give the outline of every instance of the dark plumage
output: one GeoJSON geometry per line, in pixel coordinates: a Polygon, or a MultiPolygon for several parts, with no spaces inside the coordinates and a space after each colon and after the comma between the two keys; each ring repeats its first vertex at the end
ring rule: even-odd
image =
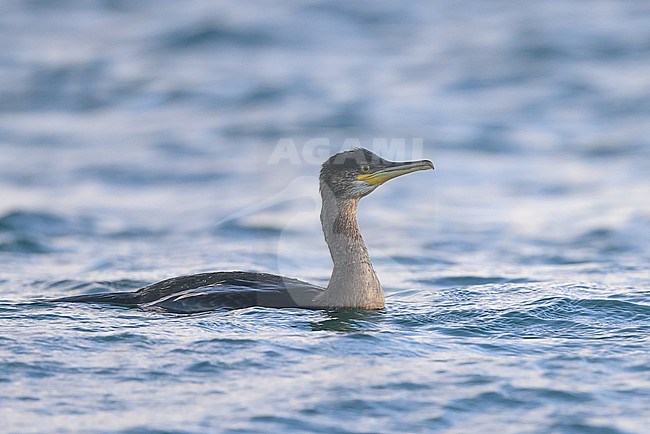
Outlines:
{"type": "Polygon", "coordinates": [[[310,308],[310,301],[325,289],[303,281],[271,274],[233,271],[206,273],[175,277],[146,286],[134,292],[119,292],[83,295],[61,298],[53,301],[64,302],[105,303],[122,306],[156,308],[175,313],[189,313],[213,310],[218,308],[235,309],[256,306],[277,308],[284,307],[297,307],[310,308]]]}

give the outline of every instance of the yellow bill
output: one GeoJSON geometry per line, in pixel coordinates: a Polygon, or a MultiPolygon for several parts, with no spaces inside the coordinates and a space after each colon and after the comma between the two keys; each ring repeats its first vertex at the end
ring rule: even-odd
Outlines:
{"type": "Polygon", "coordinates": [[[422,160],[418,161],[393,163],[388,167],[383,167],[373,172],[360,174],[357,176],[357,180],[365,182],[372,185],[380,185],[391,179],[413,172],[424,170],[434,169],[433,163],[428,160],[422,160]]]}

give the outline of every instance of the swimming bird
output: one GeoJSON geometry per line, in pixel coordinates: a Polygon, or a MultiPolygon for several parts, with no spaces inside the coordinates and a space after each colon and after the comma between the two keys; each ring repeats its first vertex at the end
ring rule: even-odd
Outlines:
{"type": "Polygon", "coordinates": [[[222,308],[233,309],[257,306],[279,308],[340,309],[375,310],[385,308],[384,294],[372,264],[358,225],[357,212],[359,201],[387,181],[402,175],[423,170],[434,169],[433,163],[428,160],[404,162],[394,162],[386,160],[366,149],[358,148],[335,154],[322,164],[319,180],[322,203],[320,218],[323,232],[333,263],[333,270],[328,285],[324,288],[299,280],[271,274],[237,271],[213,272],[175,277],[146,286],[133,292],[123,292],[92,294],[60,298],[52,301],[63,302],[105,303],[124,306],[160,309],[168,312],[185,313],[204,312],[222,308]]]}

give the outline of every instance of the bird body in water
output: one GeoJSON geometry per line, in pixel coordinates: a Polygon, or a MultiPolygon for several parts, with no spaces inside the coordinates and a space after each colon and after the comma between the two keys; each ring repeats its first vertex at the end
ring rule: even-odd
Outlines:
{"type": "Polygon", "coordinates": [[[360,232],[357,220],[357,210],[360,199],[369,194],[386,181],[405,174],[435,168],[429,160],[405,162],[394,162],[388,161],[365,149],[359,148],[335,154],[322,164],[319,180],[322,203],[320,218],[324,235],[333,263],[333,269],[330,280],[326,288],[295,279],[271,274],[236,271],[204,273],[172,278],[146,286],[134,292],[121,292],[83,295],[60,298],[53,301],[66,302],[104,303],[124,306],[156,308],[171,312],[184,313],[203,312],[222,308],[231,309],[259,306],[276,308],[341,309],[375,310],[384,308],[384,294],[360,232]]]}

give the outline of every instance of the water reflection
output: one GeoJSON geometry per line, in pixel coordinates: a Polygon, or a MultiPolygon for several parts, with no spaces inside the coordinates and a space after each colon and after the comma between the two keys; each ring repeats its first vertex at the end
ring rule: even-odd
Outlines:
{"type": "Polygon", "coordinates": [[[309,324],[312,331],[356,332],[361,331],[371,331],[380,329],[378,325],[385,317],[386,310],[368,311],[346,310],[330,310],[324,312],[324,317],[317,321],[313,321],[309,324]]]}

